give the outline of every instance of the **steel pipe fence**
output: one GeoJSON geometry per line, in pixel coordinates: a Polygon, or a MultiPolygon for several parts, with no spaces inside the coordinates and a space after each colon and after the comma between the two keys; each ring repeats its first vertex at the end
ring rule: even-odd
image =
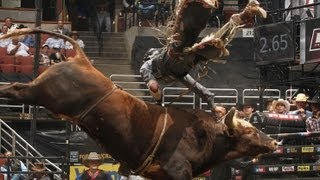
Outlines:
{"type": "MultiPolygon", "coordinates": [[[[31,145],[14,130],[7,124],[1,119],[0,120],[0,152],[2,148],[6,151],[11,151],[13,154],[13,156],[19,155],[17,156],[32,157],[45,157],[31,145]]],[[[57,171],[62,171],[62,169],[47,159],[44,159],[45,163],[49,165],[57,171]]],[[[47,168],[48,172],[53,170],[47,168]]],[[[28,166],[30,162],[27,161],[28,166]]]]}
{"type": "MultiPolygon", "coordinates": [[[[208,90],[215,94],[214,98],[214,102],[222,105],[231,106],[236,106],[237,102],[238,104],[239,94],[237,89],[213,88],[208,88],[208,90]]],[[[204,102],[201,97],[199,103],[199,108],[209,112],[210,111],[211,111],[208,107],[208,106],[207,102],[204,102]]]]}
{"type": "MultiPolygon", "coordinates": [[[[183,107],[204,109],[206,112],[210,111],[208,108],[207,102],[205,102],[200,98],[197,102],[194,94],[190,93],[186,95],[182,94],[189,90],[182,87],[164,87],[162,90],[163,97],[162,100],[162,104],[165,105],[171,104],[175,106],[179,106],[183,107]],[[174,95],[173,92],[177,92],[174,95]]],[[[138,98],[150,103],[155,103],[155,102],[146,85],[142,80],[141,75],[119,74],[113,74],[109,77],[116,85],[122,88],[129,93],[138,98]]],[[[241,95],[237,89],[227,88],[208,88],[211,92],[215,93],[214,101],[217,103],[228,106],[235,106],[239,103],[243,103],[246,99],[256,99],[259,103],[259,93],[260,93],[258,89],[244,89],[241,95]],[[242,100],[239,99],[242,97],[242,100]]],[[[0,98],[0,108],[10,108],[10,110],[17,111],[20,113],[18,119],[32,119],[32,109],[36,106],[15,103],[15,104],[10,103],[10,104],[7,103],[8,99],[0,98]]],[[[282,97],[282,92],[278,89],[264,89],[262,96],[263,99],[278,99],[282,97]]],[[[284,99],[292,99],[292,97],[299,89],[293,89],[289,88],[284,93],[284,99]]],[[[0,85],[6,85],[10,83],[4,82],[0,82],[0,85]]],[[[39,109],[45,109],[44,107],[38,106],[39,109]]],[[[75,129],[79,129],[77,126],[75,129]]]]}
{"type": "Polygon", "coordinates": [[[165,106],[166,105],[170,105],[168,104],[175,106],[194,109],[195,107],[195,93],[191,92],[188,88],[176,87],[167,87],[163,88],[162,104],[165,106]]]}
{"type": "MultiPolygon", "coordinates": [[[[259,89],[244,89],[242,93],[242,103],[243,103],[248,99],[256,99],[258,103],[259,101],[261,91],[260,93],[259,89]]],[[[281,91],[278,89],[264,89],[262,93],[262,98],[264,99],[268,99],[272,98],[273,99],[277,99],[281,98],[281,91]]]]}
{"type": "Polygon", "coordinates": [[[291,100],[293,97],[298,91],[298,89],[287,89],[285,92],[285,100],[291,100]]]}
{"type": "Polygon", "coordinates": [[[141,75],[137,75],[121,74],[112,74],[110,77],[110,78],[114,83],[115,84],[120,87],[124,90],[138,98],[139,98],[145,101],[152,102],[153,102],[153,97],[150,95],[149,90],[145,83],[145,82],[142,81],[141,75]]]}

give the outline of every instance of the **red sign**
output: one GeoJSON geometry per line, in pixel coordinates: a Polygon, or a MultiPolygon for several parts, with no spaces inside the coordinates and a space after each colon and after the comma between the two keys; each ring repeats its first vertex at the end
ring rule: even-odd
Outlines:
{"type": "Polygon", "coordinates": [[[312,35],[310,46],[309,51],[319,51],[320,49],[320,28],[316,28],[318,29],[314,29],[312,35]]]}

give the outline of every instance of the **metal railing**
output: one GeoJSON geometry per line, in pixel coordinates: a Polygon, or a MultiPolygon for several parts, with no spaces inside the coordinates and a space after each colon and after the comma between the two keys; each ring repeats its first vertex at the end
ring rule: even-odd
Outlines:
{"type": "Polygon", "coordinates": [[[142,81],[141,76],[142,75],[138,75],[120,74],[112,74],[110,77],[110,78],[114,83],[122,88],[126,91],[138,98],[139,98],[145,101],[152,102],[153,102],[153,97],[150,95],[149,90],[145,83],[145,82],[142,81]]]}
{"type": "Polygon", "coordinates": [[[287,100],[291,100],[293,96],[294,96],[297,91],[298,93],[298,89],[287,89],[285,92],[285,99],[287,100]]]}
{"type": "Polygon", "coordinates": [[[163,91],[162,101],[163,105],[168,105],[168,104],[181,107],[192,107],[193,110],[195,107],[195,93],[194,93],[187,88],[177,87],[164,87],[162,93],[163,91]]]}
{"type": "MultiPolygon", "coordinates": [[[[15,111],[16,110],[18,110],[19,113],[20,111],[23,115],[25,112],[25,105],[20,103],[15,103],[9,102],[11,101],[7,98],[0,98],[0,108],[9,108],[15,111]]],[[[11,83],[5,82],[0,82],[0,85],[7,85],[11,83]]]]}
{"type": "MultiPolygon", "coordinates": [[[[197,108],[203,109],[208,111],[207,102],[204,102],[200,97],[198,102],[196,99],[196,95],[191,92],[184,94],[189,89],[182,87],[164,87],[162,91],[163,97],[162,104],[167,105],[169,104],[174,105],[181,105],[182,107],[197,108]]],[[[148,88],[145,83],[142,79],[140,75],[120,74],[113,74],[109,77],[114,83],[122,88],[129,93],[138,98],[150,103],[154,103],[154,99],[150,93],[148,88]]],[[[258,89],[244,89],[240,95],[237,89],[227,88],[207,88],[215,94],[214,101],[220,104],[230,106],[235,106],[238,102],[243,103],[247,99],[256,99],[259,103],[259,93],[260,93],[258,89]]],[[[8,99],[4,98],[0,98],[0,108],[10,108],[10,110],[18,109],[20,115],[16,118],[23,119],[28,119],[32,118],[32,109],[34,106],[22,104],[7,104],[8,99]]],[[[268,99],[278,99],[282,97],[282,92],[278,89],[265,89],[262,94],[262,98],[265,100],[268,99]]],[[[284,99],[288,100],[292,98],[299,89],[294,89],[290,88],[292,89],[287,89],[284,93],[284,99]]],[[[0,85],[4,85],[9,83],[4,83],[0,82],[0,85]]],[[[39,106],[40,109],[45,109],[43,106],[39,106]]]]}
{"type": "MultiPolygon", "coordinates": [[[[235,106],[238,102],[238,100],[239,94],[237,89],[219,88],[208,88],[211,92],[215,94],[214,98],[214,102],[222,105],[231,106],[235,106]]],[[[201,99],[203,98],[200,98],[200,102],[199,107],[201,109],[205,109],[206,111],[210,111],[208,108],[208,104],[201,99]]]]}
{"type": "MultiPolygon", "coordinates": [[[[242,95],[242,103],[245,102],[246,99],[256,99],[258,100],[260,98],[259,93],[260,93],[259,89],[244,89],[242,95]]],[[[264,89],[264,91],[262,93],[262,98],[264,99],[268,99],[272,98],[273,99],[277,99],[281,98],[281,91],[278,89],[264,89]]]]}
{"type": "MultiPolygon", "coordinates": [[[[39,157],[43,157],[43,155],[39,152],[23,138],[20,135],[1,119],[0,120],[0,151],[2,151],[2,149],[6,151],[11,151],[14,157],[15,156],[22,156],[33,157],[37,156],[39,157]]],[[[45,163],[55,169],[54,170],[55,171],[62,171],[62,169],[47,159],[44,159],[45,163]]],[[[47,171],[51,172],[52,170],[47,167],[46,166],[47,171]]],[[[59,179],[62,178],[57,175],[54,176],[59,179]]],[[[27,166],[30,163],[27,159],[27,166]]]]}

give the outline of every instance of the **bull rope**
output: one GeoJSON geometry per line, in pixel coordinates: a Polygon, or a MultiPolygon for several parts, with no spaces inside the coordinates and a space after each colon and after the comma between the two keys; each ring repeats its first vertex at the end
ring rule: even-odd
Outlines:
{"type": "Polygon", "coordinates": [[[155,156],[155,154],[159,146],[164,134],[166,129],[167,119],[168,111],[167,113],[167,109],[165,106],[165,111],[164,124],[159,138],[152,152],[146,159],[141,166],[136,169],[132,171],[131,172],[136,175],[143,175],[144,172],[149,168],[153,161],[155,156]]]}
{"type": "Polygon", "coordinates": [[[91,112],[93,108],[94,108],[100,103],[107,98],[112,94],[113,94],[114,91],[120,87],[115,86],[111,91],[107,93],[98,100],[97,102],[90,106],[78,115],[74,117],[78,118],[81,121],[87,116],[89,112],[91,112]]]}

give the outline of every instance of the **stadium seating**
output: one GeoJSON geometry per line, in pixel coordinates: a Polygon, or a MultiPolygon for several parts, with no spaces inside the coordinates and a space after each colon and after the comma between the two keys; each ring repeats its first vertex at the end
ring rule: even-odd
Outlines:
{"type": "Polygon", "coordinates": [[[0,57],[8,55],[7,54],[7,49],[5,48],[0,48],[0,57]]]}
{"type": "Polygon", "coordinates": [[[33,65],[34,59],[35,58],[31,56],[25,57],[21,56],[17,56],[16,59],[16,65],[33,65]]]}
{"type": "Polygon", "coordinates": [[[34,69],[33,65],[15,65],[15,72],[20,74],[31,75],[32,75],[33,71],[33,67],[34,69]]]}
{"type": "Polygon", "coordinates": [[[14,56],[10,56],[4,55],[6,56],[0,56],[0,64],[15,64],[15,57],[14,56]]]}
{"type": "Polygon", "coordinates": [[[11,73],[9,74],[15,73],[15,65],[13,64],[2,64],[1,63],[0,68],[1,73],[11,73]]]}
{"type": "Polygon", "coordinates": [[[41,45],[43,45],[50,36],[51,35],[45,34],[41,34],[41,45]]]}

